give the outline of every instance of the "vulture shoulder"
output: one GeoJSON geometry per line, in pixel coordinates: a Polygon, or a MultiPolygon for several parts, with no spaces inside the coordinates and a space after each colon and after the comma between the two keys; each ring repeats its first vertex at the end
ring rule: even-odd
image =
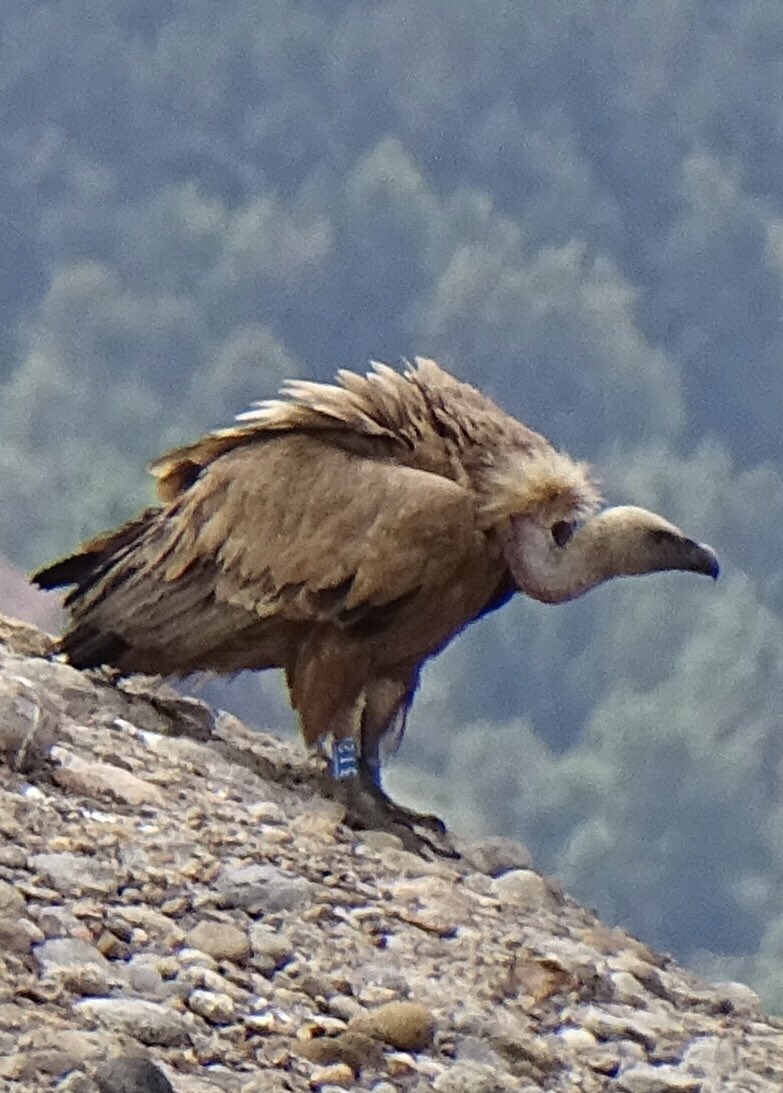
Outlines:
{"type": "Polygon", "coordinates": [[[168,503],[190,487],[204,469],[226,453],[276,437],[293,435],[317,437],[334,447],[364,457],[414,467],[474,488],[499,459],[511,454],[524,461],[552,452],[548,440],[502,411],[475,388],[456,379],[431,360],[419,358],[402,374],[376,361],[367,376],[340,369],[336,385],[296,380],[284,384],[280,398],[256,403],[254,408],[238,416],[237,423],[166,454],[149,465],[161,500],[168,503]]]}
{"type": "Polygon", "coordinates": [[[205,467],[198,479],[171,507],[172,533],[163,560],[166,581],[182,579],[195,564],[208,558],[216,563],[215,592],[217,599],[265,618],[276,617],[299,622],[330,620],[348,626],[375,609],[401,603],[421,590],[431,590],[452,579],[467,557],[486,552],[485,535],[478,525],[474,494],[449,479],[386,459],[368,459],[313,435],[277,436],[273,442],[240,445],[205,467]]]}

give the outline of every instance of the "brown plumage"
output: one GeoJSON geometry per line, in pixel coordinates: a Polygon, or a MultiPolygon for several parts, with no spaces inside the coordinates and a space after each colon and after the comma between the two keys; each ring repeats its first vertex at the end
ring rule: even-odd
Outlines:
{"type": "Polygon", "coordinates": [[[717,576],[716,556],[657,515],[632,507],[603,510],[588,468],[556,451],[547,440],[506,414],[478,391],[452,377],[431,360],[420,359],[403,374],[379,364],[366,376],[340,371],[337,386],[295,381],[286,386],[283,399],[259,404],[230,427],[164,456],[151,465],[161,502],[124,526],[86,543],[79,552],[38,572],[33,579],[43,587],[75,584],[65,600],[73,618],[61,646],[75,666],[114,665],[122,671],[184,675],[193,671],[283,668],[305,741],[358,739],[363,753],[360,766],[376,765],[380,738],[401,725],[415,692],[420,666],[471,621],[503,603],[518,589],[544,602],[565,601],[614,576],[680,568],[717,576]]]}

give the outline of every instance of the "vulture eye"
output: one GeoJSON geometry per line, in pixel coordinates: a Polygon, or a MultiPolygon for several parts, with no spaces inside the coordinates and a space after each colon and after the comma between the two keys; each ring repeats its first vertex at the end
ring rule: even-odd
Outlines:
{"type": "Polygon", "coordinates": [[[564,547],[572,537],[576,529],[576,523],[572,521],[558,521],[551,527],[551,533],[554,541],[558,547],[564,547]]]}

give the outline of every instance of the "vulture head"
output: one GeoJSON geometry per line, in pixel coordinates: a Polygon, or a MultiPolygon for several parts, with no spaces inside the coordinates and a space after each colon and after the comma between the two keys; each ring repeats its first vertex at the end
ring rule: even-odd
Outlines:
{"type": "Polygon", "coordinates": [[[580,525],[576,520],[559,519],[549,523],[528,514],[509,516],[502,538],[506,560],[520,590],[541,602],[558,603],[573,599],[611,578],[671,570],[691,571],[717,579],[719,572],[718,559],[711,548],[690,538],[677,527],[653,512],[634,506],[620,506],[605,509],[580,525]]]}
{"type": "Polygon", "coordinates": [[[485,519],[496,527],[506,562],[519,590],[540,602],[559,603],[574,599],[609,579],[668,570],[690,571],[715,578],[719,575],[718,559],[711,548],[688,537],[683,531],[659,515],[637,506],[620,506],[601,509],[602,498],[588,467],[551,448],[516,453],[492,466],[487,477],[485,519]]]}

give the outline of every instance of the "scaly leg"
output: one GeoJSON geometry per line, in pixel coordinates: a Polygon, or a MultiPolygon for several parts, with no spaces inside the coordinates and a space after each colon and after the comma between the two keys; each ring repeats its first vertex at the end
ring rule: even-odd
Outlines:
{"type": "Polygon", "coordinates": [[[379,807],[383,808],[395,821],[406,826],[419,825],[441,835],[445,834],[446,828],[442,820],[433,815],[420,813],[397,804],[382,789],[380,747],[383,737],[390,736],[398,741],[404,732],[406,713],[412,701],[418,679],[418,672],[395,679],[390,678],[377,681],[365,691],[365,699],[360,728],[361,748],[359,759],[359,772],[367,791],[375,795],[379,807]]]}
{"type": "Polygon", "coordinates": [[[436,817],[424,816],[396,805],[380,788],[380,765],[379,744],[385,734],[394,730],[395,724],[401,725],[415,688],[415,678],[385,679],[374,682],[357,695],[347,696],[344,704],[323,702],[324,690],[308,688],[309,676],[304,669],[297,674],[296,665],[287,674],[293,704],[300,717],[305,740],[311,742],[332,737],[332,794],[346,808],[346,822],[360,830],[377,829],[396,834],[408,849],[417,852],[423,850],[454,857],[451,847],[440,847],[413,830],[415,825],[425,826],[442,837],[445,827],[436,817]]]}
{"type": "Polygon", "coordinates": [[[446,833],[446,825],[439,817],[426,813],[422,813],[399,804],[390,798],[381,786],[381,764],[371,753],[369,763],[363,747],[359,760],[359,775],[365,791],[374,797],[379,807],[385,810],[386,814],[395,821],[406,826],[418,825],[430,830],[437,834],[442,835],[446,833]]]}
{"type": "MultiPolygon", "coordinates": [[[[398,837],[405,848],[414,853],[428,852],[435,855],[455,858],[459,856],[449,845],[434,842],[413,828],[420,820],[418,814],[399,807],[375,786],[369,785],[360,773],[343,776],[333,781],[334,797],[346,808],[345,823],[358,830],[376,830],[385,831],[398,837]]],[[[445,828],[436,817],[422,817],[439,825],[438,833],[445,832],[445,828]]]]}

